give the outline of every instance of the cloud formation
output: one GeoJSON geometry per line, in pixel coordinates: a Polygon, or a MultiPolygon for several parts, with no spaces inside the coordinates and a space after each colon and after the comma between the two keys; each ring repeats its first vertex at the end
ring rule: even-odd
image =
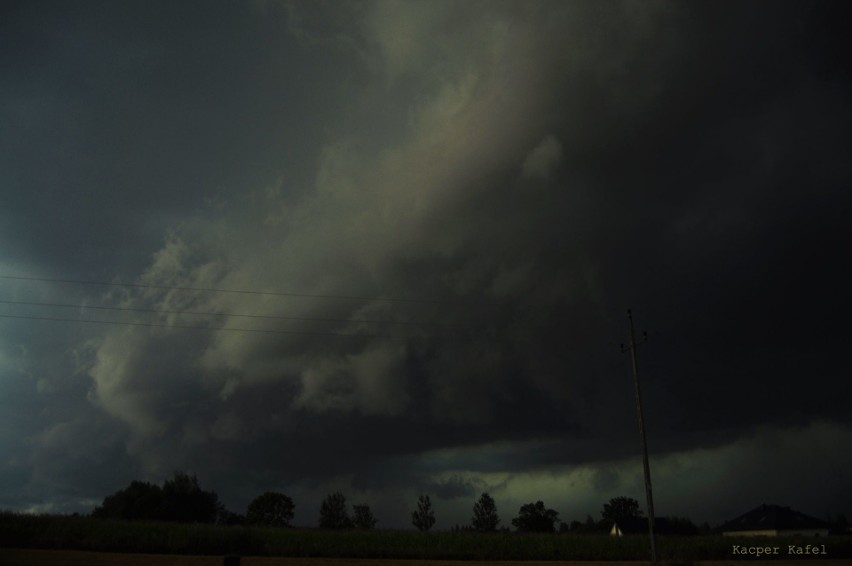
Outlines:
{"type": "Polygon", "coordinates": [[[550,134],[542,140],[534,149],[532,149],[523,162],[522,171],[523,176],[529,178],[538,178],[546,180],[553,174],[554,169],[558,166],[562,156],[562,149],[559,140],[550,134]]]}
{"type": "MultiPolygon", "coordinates": [[[[58,508],[100,497],[134,479],[160,480],[177,468],[193,471],[238,510],[257,493],[275,488],[294,494],[299,524],[313,523],[310,510],[332,488],[375,502],[383,526],[402,526],[418,492],[432,492],[448,521],[463,522],[478,492],[490,490],[508,517],[519,505],[551,493],[565,520],[596,514],[602,501],[623,493],[639,498],[635,410],[628,359],[619,353],[629,306],[651,338],[639,354],[662,512],[693,515],[677,502],[689,492],[699,520],[719,521],[754,504],[736,487],[717,500],[708,496],[733,476],[754,487],[762,466],[779,466],[809,442],[844,441],[850,432],[841,347],[850,336],[839,314],[848,303],[844,211],[848,209],[848,86],[812,40],[828,29],[830,13],[787,4],[770,14],[749,3],[724,14],[709,3],[614,2],[464,2],[266,3],[208,11],[191,20],[188,8],[173,7],[173,29],[156,22],[136,30],[131,8],[110,8],[95,34],[86,35],[87,7],[67,19],[19,9],[15,16],[21,68],[2,81],[19,127],[1,140],[26,130],[42,144],[12,151],[2,209],[14,234],[3,270],[48,278],[133,281],[131,288],[2,284],[14,299],[116,306],[115,324],[72,327],[2,319],[2,333],[16,337],[0,353],[5,386],[39,417],[11,411],[8,423],[30,430],[29,440],[2,439],[14,458],[0,472],[5,504],[29,508],[55,493],[58,508]],[[43,40],[56,52],[94,86],[87,92],[33,47],[43,40]],[[86,136],[71,122],[57,121],[55,137],[40,134],[34,117],[51,114],[81,117],[86,136]],[[33,26],[44,19],[67,34],[47,41],[33,26]],[[83,479],[83,470],[96,468],[99,484],[83,479]],[[20,108],[40,100],[46,114],[20,108]],[[40,158],[56,163],[56,174],[44,171],[40,158]]],[[[806,512],[838,511],[852,504],[835,477],[842,460],[825,452],[815,470],[788,470],[764,495],[791,499],[797,477],[827,485],[799,503],[806,512]]],[[[80,319],[103,314],[83,307],[80,319]]]]}

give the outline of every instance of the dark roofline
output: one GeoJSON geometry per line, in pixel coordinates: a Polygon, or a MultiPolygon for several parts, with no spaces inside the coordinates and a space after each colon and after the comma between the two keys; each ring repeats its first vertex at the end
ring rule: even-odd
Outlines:
{"type": "Polygon", "coordinates": [[[776,531],[807,529],[828,529],[829,525],[824,521],[804,514],[787,507],[763,504],[734,519],[723,524],[714,530],[721,532],[753,531],[760,530],[778,530],[776,531]]]}

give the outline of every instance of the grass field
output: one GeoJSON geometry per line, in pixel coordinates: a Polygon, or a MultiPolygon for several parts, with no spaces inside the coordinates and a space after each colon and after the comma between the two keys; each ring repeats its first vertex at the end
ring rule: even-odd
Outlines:
{"type": "MultiPolygon", "coordinates": [[[[35,549],[147,555],[179,555],[172,560],[211,560],[203,564],[221,564],[221,557],[227,554],[256,557],[322,558],[352,558],[369,559],[368,563],[389,559],[410,563],[415,560],[445,561],[449,560],[482,561],[491,564],[501,561],[609,561],[640,561],[648,559],[648,542],[645,536],[614,537],[590,535],[500,532],[487,534],[467,532],[429,532],[378,530],[329,531],[317,529],[284,529],[196,524],[156,523],[99,520],[85,517],[39,516],[0,512],[0,549],[35,549]]],[[[736,539],[718,536],[664,536],[657,539],[658,559],[668,563],[686,563],[711,560],[724,561],[729,565],[741,557],[732,554],[732,544],[755,545],[755,539],[736,539]]],[[[773,539],[770,543],[785,548],[789,544],[826,544],[827,555],[816,557],[823,566],[829,560],[842,560],[852,565],[852,538],[844,536],[818,539],[773,539]]]]}

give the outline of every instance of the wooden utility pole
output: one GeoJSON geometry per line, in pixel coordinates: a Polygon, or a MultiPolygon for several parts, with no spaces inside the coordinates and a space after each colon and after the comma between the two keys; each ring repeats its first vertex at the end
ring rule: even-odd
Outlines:
{"type": "Polygon", "coordinates": [[[655,544],[654,525],[654,513],[651,478],[646,436],[644,424],[636,351],[636,347],[647,340],[647,333],[643,333],[643,339],[639,342],[635,342],[634,327],[631,312],[629,308],[627,312],[629,324],[629,345],[626,350],[622,344],[622,352],[629,350],[631,354],[634,379],[639,429],[643,454],[644,477],[648,514],[649,535],[650,539],[651,560],[653,565],[657,565],[655,544]]]}

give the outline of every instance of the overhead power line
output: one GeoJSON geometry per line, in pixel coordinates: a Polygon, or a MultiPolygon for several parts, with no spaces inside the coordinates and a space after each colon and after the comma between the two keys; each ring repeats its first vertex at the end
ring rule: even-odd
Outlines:
{"type": "Polygon", "coordinates": [[[70,308],[125,312],[138,312],[162,314],[178,314],[182,315],[230,317],[276,320],[289,320],[315,322],[353,323],[385,324],[419,326],[460,326],[449,323],[418,321],[404,321],[369,319],[354,319],[286,316],[282,315],[266,315],[207,312],[184,310],[174,310],[108,306],[77,304],[34,302],[0,300],[0,304],[70,308]]]}
{"type": "Polygon", "coordinates": [[[458,301],[452,301],[436,299],[393,297],[378,297],[347,295],[334,295],[299,293],[229,289],[194,287],[185,287],[154,285],[147,284],[80,280],[4,275],[0,275],[0,279],[86,285],[110,286],[119,287],[200,292],[210,292],[240,294],[321,299],[371,301],[394,302],[403,302],[445,304],[458,301]]]}
{"type": "Polygon", "coordinates": [[[270,329],[258,329],[223,327],[216,327],[185,325],[133,322],[98,320],[66,318],[60,317],[41,317],[17,315],[0,314],[0,318],[48,321],[75,322],[84,323],[148,327],[153,327],[218,331],[246,332],[274,334],[332,336],[351,337],[385,337],[389,335],[360,333],[343,333],[312,331],[294,331],[270,329]]]}

